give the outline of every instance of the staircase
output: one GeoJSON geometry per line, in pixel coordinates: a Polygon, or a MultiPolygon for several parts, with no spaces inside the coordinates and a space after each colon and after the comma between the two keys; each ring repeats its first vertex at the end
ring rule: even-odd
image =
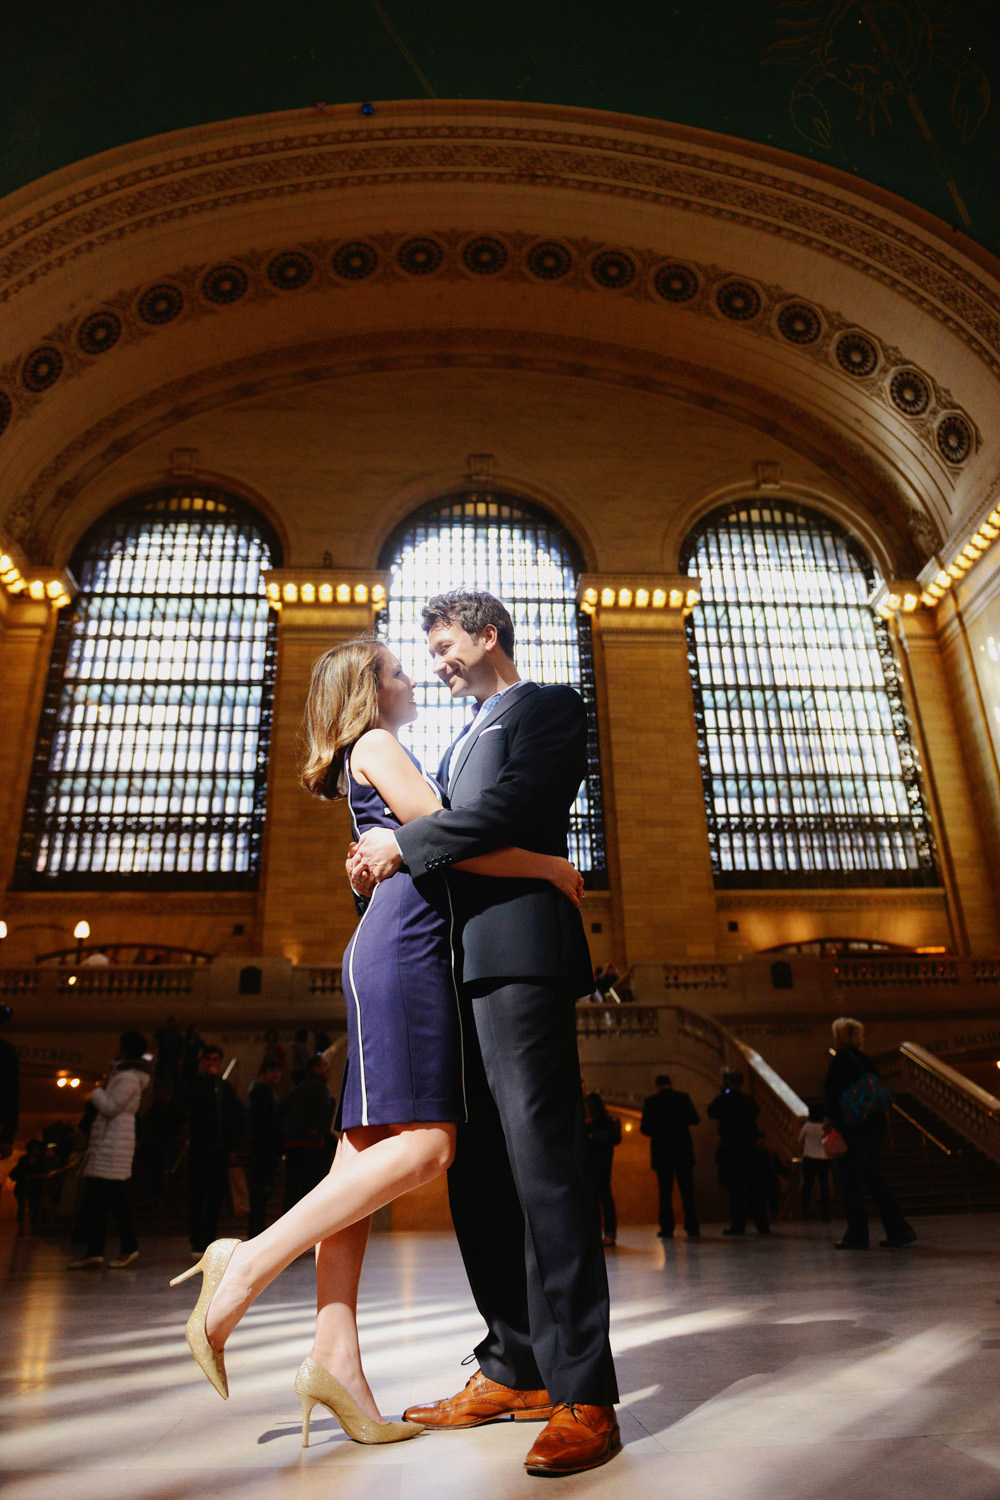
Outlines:
{"type": "Polygon", "coordinates": [[[1000,1212],[1000,1165],[980,1151],[914,1095],[905,1093],[896,1095],[896,1108],[889,1112],[882,1160],[884,1173],[898,1198],[905,1215],[1000,1212]]]}

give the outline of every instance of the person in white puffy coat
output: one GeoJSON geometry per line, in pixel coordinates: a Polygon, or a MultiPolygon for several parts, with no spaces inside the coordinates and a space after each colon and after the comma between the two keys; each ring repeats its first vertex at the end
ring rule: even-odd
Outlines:
{"type": "Polygon", "coordinates": [[[69,1263],[72,1270],[103,1266],[107,1217],[110,1209],[117,1221],[120,1239],[119,1256],[110,1262],[111,1268],[123,1268],[138,1260],[138,1248],[128,1201],[128,1190],[135,1148],[135,1121],[149,1077],[142,1061],[148,1045],[145,1037],[136,1031],[122,1034],[118,1058],[109,1073],[106,1083],[95,1088],[87,1101],[95,1113],[83,1167],[84,1197],[77,1222],[77,1235],[87,1243],[84,1256],[69,1263]]]}

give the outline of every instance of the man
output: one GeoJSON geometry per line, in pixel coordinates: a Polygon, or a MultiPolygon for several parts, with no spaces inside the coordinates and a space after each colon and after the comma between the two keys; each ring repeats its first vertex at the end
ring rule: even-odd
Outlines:
{"type": "Polygon", "coordinates": [[[699,1238],[700,1230],[694,1194],[693,1168],[695,1159],[690,1127],[699,1123],[699,1116],[689,1095],[673,1088],[669,1075],[660,1075],[655,1079],[657,1092],[644,1101],[640,1127],[641,1133],[649,1138],[651,1168],[657,1174],[659,1189],[659,1238],[672,1239],[675,1229],[673,1206],[673,1185],[676,1177],[683,1205],[685,1231],[689,1239],[699,1238]]]}
{"type": "MultiPolygon", "coordinates": [[[[588,1162],[575,1025],[575,1000],[592,989],[592,971],[580,914],[551,884],[456,874],[450,878],[462,942],[461,978],[468,1115],[448,1178],[452,1215],[475,1300],[489,1330],[476,1351],[480,1367],[459,1395],[407,1412],[408,1418],[433,1427],[467,1427],[508,1415],[547,1423],[524,1462],[529,1474],[562,1476],[607,1463],[621,1448],[614,1406],[618,1396],[608,1337],[607,1276],[588,1162]]],[[[368,830],[350,863],[354,887],[390,877],[405,862],[413,879],[506,844],[566,856],[570,810],[585,771],[586,713],[574,690],[522,681],[513,662],[514,631],[507,609],[489,593],[457,592],[430,599],[422,618],[435,673],[454,697],[472,696],[477,716],[448,752],[438,773],[451,807],[392,830],[368,830]]]]}
{"type": "Polygon", "coordinates": [[[209,1243],[217,1237],[218,1218],[227,1177],[228,1166],[235,1163],[234,1149],[239,1131],[237,1100],[232,1085],[220,1076],[223,1053],[219,1045],[204,1045],[198,1061],[198,1071],[191,1082],[189,1098],[188,1199],[190,1245],[193,1256],[200,1256],[209,1243]]]}
{"type": "Polygon", "coordinates": [[[292,1088],[278,1107],[278,1121],[284,1143],[285,1161],[285,1176],[283,1212],[287,1211],[321,1181],[330,1167],[329,1135],[334,1106],[328,1085],[329,1065],[325,1057],[317,1054],[311,1057],[303,1081],[292,1088]]]}
{"type": "Polygon", "coordinates": [[[281,1078],[281,1066],[273,1060],[262,1066],[257,1078],[250,1088],[248,1097],[250,1121],[249,1200],[248,1237],[252,1237],[266,1228],[268,1200],[281,1155],[281,1148],[276,1091],[281,1078]]]}
{"type": "Polygon", "coordinates": [[[759,1141],[761,1134],[757,1122],[759,1107],[743,1090],[743,1074],[736,1070],[723,1069],[723,1089],[708,1106],[707,1115],[718,1122],[719,1140],[716,1155],[720,1185],[726,1190],[730,1199],[731,1221],[723,1235],[738,1237],[745,1234],[748,1210],[759,1235],[769,1234],[770,1230],[764,1196],[759,1141]]]}

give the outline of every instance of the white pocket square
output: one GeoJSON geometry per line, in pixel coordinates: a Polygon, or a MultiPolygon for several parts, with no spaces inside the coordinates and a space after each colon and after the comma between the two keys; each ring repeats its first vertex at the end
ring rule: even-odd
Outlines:
{"type": "Polygon", "coordinates": [[[503,729],[503,725],[498,723],[487,727],[480,731],[480,735],[482,736],[488,733],[503,729]]]}

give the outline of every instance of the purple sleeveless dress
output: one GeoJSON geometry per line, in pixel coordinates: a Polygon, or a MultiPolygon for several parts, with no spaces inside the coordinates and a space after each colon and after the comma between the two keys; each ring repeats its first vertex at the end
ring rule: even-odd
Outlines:
{"type": "MultiPolygon", "coordinates": [[[[454,920],[446,875],[434,874],[415,884],[408,873],[402,871],[377,886],[344,954],[342,978],[347,1007],[348,1057],[341,1102],[342,1129],[366,1125],[462,1120],[466,1119],[461,1030],[453,948],[454,920]]],[[[401,825],[374,788],[354,780],[347,757],[348,801],[356,840],[370,827],[397,829],[401,825]]],[[[440,789],[431,778],[426,778],[440,797],[440,789]]]]}

